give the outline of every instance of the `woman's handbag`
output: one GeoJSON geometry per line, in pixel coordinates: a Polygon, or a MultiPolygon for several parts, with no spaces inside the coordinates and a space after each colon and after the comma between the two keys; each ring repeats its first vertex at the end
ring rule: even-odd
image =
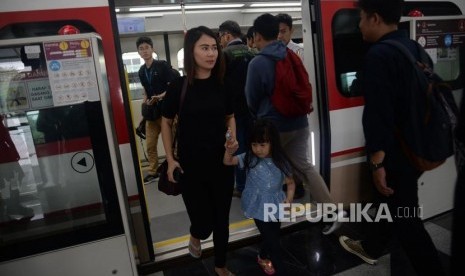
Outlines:
{"type": "MultiPolygon", "coordinates": [[[[177,167],[173,173],[173,176],[176,182],[169,181],[167,173],[168,169],[168,163],[166,159],[158,168],[157,171],[159,174],[158,186],[158,190],[168,195],[174,196],[178,195],[182,192],[181,190],[181,186],[179,182],[181,174],[180,169],[177,167]]],[[[174,136],[172,147],[173,152],[176,153],[177,143],[177,137],[179,125],[179,116],[184,100],[187,88],[187,84],[188,82],[186,77],[183,84],[180,100],[180,103],[178,113],[173,120],[173,127],[174,131],[173,138],[174,136]]],[[[176,154],[173,155],[176,156],[176,154]]]]}
{"type": "Polygon", "coordinates": [[[180,169],[178,168],[177,167],[173,173],[173,176],[176,182],[173,182],[169,181],[167,173],[168,169],[168,164],[167,160],[164,160],[158,168],[157,171],[159,174],[158,186],[158,190],[166,194],[166,195],[170,195],[175,196],[181,194],[182,190],[179,182],[180,178],[180,169]]]}

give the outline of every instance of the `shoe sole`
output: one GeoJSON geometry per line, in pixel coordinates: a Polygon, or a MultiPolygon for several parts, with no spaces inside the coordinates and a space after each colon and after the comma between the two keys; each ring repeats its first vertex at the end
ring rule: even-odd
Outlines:
{"type": "Polygon", "coordinates": [[[155,182],[158,177],[155,177],[151,178],[149,180],[145,180],[144,178],[143,182],[144,180],[144,184],[146,184],[150,183],[155,182]]]}
{"type": "Polygon", "coordinates": [[[356,251],[352,249],[348,246],[346,245],[345,240],[343,236],[340,236],[339,239],[339,241],[342,247],[349,252],[357,256],[367,263],[371,265],[375,265],[377,264],[377,260],[370,259],[362,255],[356,251]]]}

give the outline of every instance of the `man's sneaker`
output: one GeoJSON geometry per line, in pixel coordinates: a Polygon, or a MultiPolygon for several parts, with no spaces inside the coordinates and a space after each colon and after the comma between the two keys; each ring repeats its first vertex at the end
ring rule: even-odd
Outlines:
{"type": "Polygon", "coordinates": [[[144,179],[144,183],[148,183],[153,181],[160,176],[159,175],[158,173],[154,175],[148,174],[144,179]]]}
{"type": "Polygon", "coordinates": [[[366,262],[371,265],[375,265],[377,264],[377,260],[369,256],[364,250],[361,244],[361,240],[353,240],[349,238],[343,235],[339,237],[339,241],[342,247],[347,251],[359,257],[366,262]]]}

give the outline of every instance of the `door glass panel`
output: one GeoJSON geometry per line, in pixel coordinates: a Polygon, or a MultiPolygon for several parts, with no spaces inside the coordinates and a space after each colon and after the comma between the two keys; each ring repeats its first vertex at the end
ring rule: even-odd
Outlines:
{"type": "MultiPolygon", "coordinates": [[[[28,45],[0,47],[0,253],[0,261],[28,255],[110,236],[122,232],[122,227],[113,174],[102,107],[99,98],[98,92],[86,93],[90,91],[96,91],[97,84],[102,78],[96,74],[94,54],[89,49],[90,40],[82,40],[87,43],[80,43],[86,50],[77,49],[70,52],[76,56],[65,55],[60,59],[46,60],[45,56],[53,54],[53,48],[44,54],[45,46],[52,44],[39,43],[28,45]]],[[[70,40],[69,45],[77,40],[70,40]]]]}

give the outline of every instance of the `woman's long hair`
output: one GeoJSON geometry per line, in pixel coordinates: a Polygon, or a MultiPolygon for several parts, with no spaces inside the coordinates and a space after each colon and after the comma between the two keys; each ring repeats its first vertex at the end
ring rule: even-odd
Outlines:
{"type": "Polygon", "coordinates": [[[212,30],[207,27],[203,26],[199,26],[188,30],[185,36],[184,43],[184,68],[189,84],[192,84],[195,76],[196,65],[194,55],[194,49],[195,43],[199,40],[202,35],[206,35],[212,38],[216,41],[216,45],[218,50],[218,56],[214,67],[212,70],[212,76],[215,76],[220,83],[223,83],[223,79],[225,68],[221,46],[215,34],[212,30]]]}
{"type": "Polygon", "coordinates": [[[278,168],[281,171],[288,177],[296,172],[300,174],[302,173],[295,167],[287,156],[284,150],[281,145],[280,137],[279,133],[277,129],[271,121],[263,119],[257,119],[253,124],[250,130],[248,140],[248,145],[246,153],[244,159],[244,166],[247,172],[258,164],[259,159],[253,154],[251,143],[270,143],[270,148],[271,158],[273,162],[278,168]]]}

